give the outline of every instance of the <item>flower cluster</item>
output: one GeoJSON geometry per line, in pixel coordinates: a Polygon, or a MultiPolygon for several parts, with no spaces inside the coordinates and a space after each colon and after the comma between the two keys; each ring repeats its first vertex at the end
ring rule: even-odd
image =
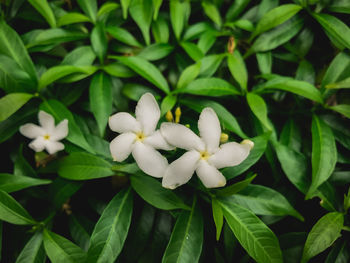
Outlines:
{"type": "Polygon", "coordinates": [[[120,133],[110,144],[110,149],[113,159],[120,162],[125,160],[131,153],[139,167],[142,171],[151,176],[161,178],[163,187],[173,189],[188,182],[195,171],[200,179],[207,188],[220,187],[226,185],[226,179],[218,169],[239,164],[246,159],[254,144],[250,140],[245,140],[241,143],[231,142],[220,145],[221,130],[219,120],[214,110],[210,108],[205,108],[201,113],[198,123],[198,127],[200,134],[200,138],[191,130],[185,126],[177,123],[166,122],[162,124],[159,130],[156,130],[157,125],[160,118],[160,109],[155,99],[152,94],[146,93],[140,98],[135,111],[136,119],[128,113],[123,112],[117,113],[110,117],[109,122],[110,128],[114,131],[120,133]],[[175,147],[187,150],[181,157],[169,164],[166,158],[159,153],[156,149],[167,150],[173,150],[175,147]]]}

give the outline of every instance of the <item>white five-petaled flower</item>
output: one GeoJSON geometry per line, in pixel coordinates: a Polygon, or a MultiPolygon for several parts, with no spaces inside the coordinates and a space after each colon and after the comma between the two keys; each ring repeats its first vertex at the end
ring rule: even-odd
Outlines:
{"type": "Polygon", "coordinates": [[[244,140],[241,144],[234,142],[225,143],[219,147],[221,131],[220,123],[216,114],[212,108],[204,108],[200,115],[198,123],[198,127],[201,138],[188,128],[183,125],[172,123],[163,123],[160,129],[162,134],[169,144],[187,150],[181,157],[170,164],[167,169],[163,178],[162,183],[163,187],[173,189],[189,181],[195,170],[200,179],[207,188],[220,187],[226,185],[226,179],[218,169],[230,166],[234,166],[239,164],[246,159],[254,143],[248,140],[244,140]]]}
{"type": "Polygon", "coordinates": [[[109,125],[112,130],[121,134],[111,141],[110,146],[110,151],[114,160],[120,162],[124,161],[132,152],[133,156],[140,169],[147,174],[158,178],[163,177],[165,171],[168,165],[168,160],[155,149],[169,150],[174,149],[164,139],[159,130],[155,130],[160,117],[160,109],[154,97],[151,93],[145,93],[138,102],[135,110],[136,120],[131,114],[124,112],[117,113],[109,118],[109,125]]]}
{"type": "Polygon", "coordinates": [[[66,119],[62,120],[56,127],[55,122],[53,116],[43,111],[39,111],[38,116],[39,122],[41,126],[30,123],[20,126],[20,133],[29,138],[34,140],[28,146],[37,152],[43,151],[45,148],[49,154],[53,154],[59,151],[64,149],[64,144],[58,141],[64,138],[68,135],[68,120],[66,119]]]}

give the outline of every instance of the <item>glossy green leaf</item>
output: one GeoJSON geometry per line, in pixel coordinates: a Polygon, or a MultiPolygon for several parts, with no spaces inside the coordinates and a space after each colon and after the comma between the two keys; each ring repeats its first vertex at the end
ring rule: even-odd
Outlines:
{"type": "Polygon", "coordinates": [[[91,147],[87,142],[81,130],[74,119],[74,117],[72,113],[60,102],[56,100],[46,100],[48,101],[44,101],[40,106],[40,109],[50,114],[55,118],[56,122],[59,122],[65,119],[69,120],[68,121],[68,125],[69,133],[66,139],[74,144],[81,147],[91,153],[94,153],[94,151],[91,147]]]}
{"type": "Polygon", "coordinates": [[[158,68],[146,60],[142,58],[133,56],[129,57],[112,57],[117,59],[122,63],[130,68],[134,71],[166,93],[169,93],[169,88],[168,84],[166,80],[158,68]]]}
{"type": "Polygon", "coordinates": [[[78,3],[80,7],[84,12],[87,16],[89,16],[92,21],[94,22],[96,21],[97,11],[97,1],[95,0],[77,0],[78,3]]]}
{"type": "Polygon", "coordinates": [[[272,57],[271,52],[265,52],[263,53],[257,53],[256,56],[258,64],[259,69],[262,74],[269,74],[271,73],[272,65],[272,57]]]}
{"type": "Polygon", "coordinates": [[[184,42],[184,41],[180,43],[181,47],[184,49],[188,56],[194,60],[196,62],[201,59],[202,59],[204,55],[202,51],[200,50],[198,46],[191,42],[184,42]]]}
{"type": "Polygon", "coordinates": [[[19,255],[16,260],[16,263],[42,263],[46,260],[46,256],[43,245],[43,236],[42,232],[36,232],[33,236],[26,244],[19,255]]]}
{"type": "Polygon", "coordinates": [[[160,98],[159,94],[157,92],[150,88],[149,87],[138,84],[133,83],[129,83],[125,85],[124,86],[122,90],[122,94],[128,98],[132,100],[137,101],[141,98],[142,95],[148,92],[152,94],[153,94],[156,99],[160,98]]]}
{"type": "Polygon", "coordinates": [[[174,107],[177,101],[177,97],[173,95],[168,95],[162,100],[161,107],[161,116],[165,114],[174,107]]]}
{"type": "Polygon", "coordinates": [[[107,14],[113,11],[119,7],[119,5],[120,4],[111,2],[107,2],[103,4],[99,9],[97,15],[98,18],[101,18],[102,16],[107,14]]]}
{"type": "Polygon", "coordinates": [[[215,74],[220,66],[225,56],[225,54],[216,54],[212,55],[205,56],[198,62],[196,63],[200,63],[200,72],[199,76],[203,78],[208,78],[215,74]]]}
{"type": "Polygon", "coordinates": [[[106,56],[108,46],[108,42],[106,32],[103,24],[99,22],[100,23],[96,23],[96,24],[92,31],[90,36],[92,47],[94,51],[99,59],[101,64],[103,64],[105,56],[106,56]]]}
{"type": "Polygon", "coordinates": [[[227,197],[226,199],[220,199],[219,202],[223,210],[224,216],[229,226],[240,243],[250,256],[259,263],[276,262],[283,262],[282,255],[278,240],[274,234],[260,219],[247,209],[240,206],[230,201],[227,197]]]}
{"type": "Polygon", "coordinates": [[[334,12],[341,13],[350,14],[350,3],[346,0],[335,0],[331,2],[329,6],[327,6],[327,10],[332,11],[330,12],[334,12]]]}
{"type": "Polygon", "coordinates": [[[82,182],[78,181],[72,181],[64,179],[61,177],[57,177],[52,183],[49,188],[48,192],[50,193],[49,196],[50,200],[55,207],[57,209],[61,209],[63,204],[80,189],[83,184],[82,182]]]}
{"type": "Polygon", "coordinates": [[[160,16],[158,16],[158,19],[152,23],[152,33],[156,43],[163,43],[167,44],[169,41],[169,29],[168,22],[164,17],[160,16]]]}
{"type": "Polygon", "coordinates": [[[265,127],[270,130],[272,129],[268,118],[267,111],[267,106],[263,98],[256,94],[252,93],[248,93],[247,96],[247,101],[250,108],[254,114],[265,127]]]}
{"type": "Polygon", "coordinates": [[[247,158],[240,164],[236,166],[232,167],[225,168],[221,171],[225,176],[227,179],[231,179],[241,174],[247,170],[259,160],[265,151],[266,149],[268,140],[270,136],[270,133],[265,133],[265,134],[249,139],[254,142],[254,146],[247,158]]]}
{"type": "Polygon", "coordinates": [[[33,96],[32,94],[24,93],[11,93],[7,95],[6,95],[0,99],[0,122],[5,120],[13,114],[32,98],[33,96]]]}
{"type": "Polygon", "coordinates": [[[128,11],[130,3],[133,0],[122,0],[120,1],[121,5],[123,14],[123,18],[126,19],[128,14],[128,11]]]}
{"type": "Polygon", "coordinates": [[[248,74],[247,71],[244,61],[240,54],[238,50],[235,50],[233,54],[228,54],[228,58],[227,61],[229,69],[231,73],[234,78],[239,84],[243,92],[247,91],[248,74]]]}
{"type": "Polygon", "coordinates": [[[57,24],[59,27],[73,24],[78,23],[91,22],[90,18],[80,13],[71,12],[62,16],[58,19],[57,24]]]}
{"type": "Polygon", "coordinates": [[[162,259],[162,263],[169,262],[198,262],[201,254],[203,242],[203,217],[199,208],[195,200],[192,206],[191,211],[182,211],[177,220],[173,229],[169,242],[162,259]]]}
{"type": "Polygon", "coordinates": [[[321,119],[317,116],[313,114],[312,126],[311,130],[312,134],[312,182],[307,194],[306,197],[309,198],[318,187],[330,177],[335,167],[337,159],[337,151],[334,137],[331,128],[321,119]]]}
{"type": "Polygon", "coordinates": [[[121,78],[127,78],[132,77],[136,75],[133,71],[124,65],[119,62],[113,62],[115,63],[111,63],[102,67],[103,70],[110,75],[113,76],[121,78]]]}
{"type": "Polygon", "coordinates": [[[350,119],[350,105],[346,104],[338,104],[340,105],[330,106],[329,108],[341,114],[350,119]]]}
{"type": "Polygon", "coordinates": [[[260,19],[252,36],[253,37],[273,28],[281,24],[289,19],[299,12],[301,10],[301,6],[293,4],[285,4],[277,7],[273,9],[268,12],[260,19]]]}
{"type": "Polygon", "coordinates": [[[166,210],[179,209],[189,209],[189,207],[184,203],[182,199],[177,196],[174,192],[168,189],[162,187],[161,183],[155,179],[151,177],[147,176],[135,175],[135,174],[130,177],[132,188],[147,202],[153,206],[162,209],[166,210]]]}
{"type": "Polygon", "coordinates": [[[78,214],[78,216],[73,214],[71,216],[70,214],[69,226],[70,232],[73,239],[84,251],[87,251],[90,245],[90,238],[93,226],[94,226],[94,222],[85,217],[78,214]]]}
{"type": "Polygon", "coordinates": [[[29,0],[28,2],[41,14],[52,28],[56,27],[56,20],[53,12],[47,0],[29,0]]]}
{"type": "Polygon", "coordinates": [[[150,26],[152,21],[153,11],[153,5],[152,0],[132,0],[130,4],[129,11],[132,18],[136,23],[140,29],[142,33],[144,39],[147,45],[151,44],[150,43],[150,26]]]}
{"type": "Polygon", "coordinates": [[[200,113],[205,107],[211,107],[216,113],[218,117],[223,128],[232,132],[233,132],[242,138],[248,138],[248,137],[241,129],[239,124],[234,116],[224,107],[220,104],[216,102],[209,100],[201,100],[181,99],[180,102],[185,105],[200,113]]]}
{"type": "Polygon", "coordinates": [[[348,78],[347,78],[341,81],[334,83],[329,84],[325,86],[326,88],[331,89],[349,89],[350,87],[350,77],[348,78]]]}
{"type": "Polygon", "coordinates": [[[37,223],[21,205],[11,196],[2,190],[0,190],[0,220],[2,220],[8,222],[12,224],[21,225],[30,225],[35,224],[37,223]]]}
{"type": "Polygon", "coordinates": [[[163,0],[153,0],[153,5],[154,11],[153,20],[157,20],[160,7],[161,7],[163,0]]]}
{"type": "Polygon", "coordinates": [[[97,263],[103,262],[108,263],[108,262],[113,263],[121,251],[129,230],[133,208],[133,198],[131,188],[120,191],[120,192],[112,199],[104,210],[100,218],[96,224],[91,237],[91,243],[88,252],[88,258],[86,262],[97,263]]]}
{"type": "Polygon", "coordinates": [[[325,263],[343,263],[348,262],[350,257],[349,253],[349,249],[348,244],[346,241],[338,241],[340,242],[336,242],[329,253],[325,261],[325,263]]]}
{"type": "Polygon", "coordinates": [[[250,0],[237,0],[233,2],[232,1],[231,5],[228,10],[226,14],[226,20],[229,21],[233,21],[245,8],[248,4],[249,4],[250,0]]]}
{"type": "Polygon", "coordinates": [[[235,194],[239,192],[248,186],[254,179],[257,175],[256,174],[243,180],[233,184],[225,187],[225,188],[218,190],[215,191],[215,195],[219,196],[220,197],[230,196],[235,194]]]}
{"type": "Polygon", "coordinates": [[[301,132],[300,128],[297,123],[293,119],[289,119],[283,127],[283,128],[280,134],[280,143],[296,151],[300,151],[301,147],[301,132]]]}
{"type": "Polygon", "coordinates": [[[181,34],[185,25],[186,25],[190,10],[190,3],[189,1],[171,0],[170,1],[170,18],[173,30],[177,40],[181,40],[181,34]]]}
{"type": "Polygon", "coordinates": [[[223,212],[221,207],[219,203],[216,199],[212,199],[212,209],[213,217],[216,228],[216,239],[217,241],[221,238],[220,237],[222,231],[223,223],[223,212]]]}
{"type": "Polygon", "coordinates": [[[10,57],[27,73],[31,76],[31,80],[35,85],[37,82],[37,74],[33,63],[19,35],[10,27],[2,19],[0,22],[0,53],[6,55],[10,57]]]}
{"type": "Polygon", "coordinates": [[[168,44],[162,43],[156,43],[158,44],[153,44],[146,47],[138,54],[138,57],[141,57],[147,60],[152,61],[158,60],[163,58],[169,55],[174,49],[174,47],[168,44]]]}
{"type": "Polygon", "coordinates": [[[123,28],[114,26],[112,27],[110,26],[106,28],[106,30],[112,37],[125,44],[141,48],[142,46],[136,39],[132,34],[123,28]]]}
{"type": "Polygon", "coordinates": [[[104,133],[108,122],[108,119],[112,112],[112,105],[113,101],[112,92],[112,85],[111,80],[109,76],[101,72],[96,74],[93,78],[91,82],[89,90],[90,108],[93,113],[98,125],[99,131],[102,137],[104,133]]]}
{"type": "Polygon", "coordinates": [[[316,223],[311,230],[308,235],[305,245],[301,262],[307,262],[313,257],[317,255],[329,247],[340,237],[340,233],[343,226],[344,218],[344,214],[337,212],[332,212],[334,213],[329,213],[324,216],[320,219],[316,223]]]}
{"type": "Polygon", "coordinates": [[[0,190],[2,190],[8,193],[14,192],[20,190],[31,187],[39,185],[51,184],[51,180],[37,179],[31,177],[16,175],[8,174],[4,173],[0,173],[0,190]]]}
{"type": "Polygon", "coordinates": [[[316,13],[312,13],[312,15],[321,25],[332,42],[335,40],[336,42],[335,44],[339,43],[343,46],[349,49],[350,47],[350,28],[343,22],[337,18],[333,16],[326,14],[316,13]]]}
{"type": "Polygon", "coordinates": [[[222,23],[221,17],[219,11],[216,6],[212,3],[208,1],[203,1],[202,4],[203,9],[205,14],[219,27],[221,27],[222,23]]]}
{"type": "Polygon", "coordinates": [[[315,72],[314,68],[312,64],[306,60],[302,60],[298,66],[295,78],[298,80],[304,81],[308,82],[313,85],[315,84],[315,72]]]}
{"type": "Polygon", "coordinates": [[[72,180],[85,180],[97,178],[107,177],[112,175],[115,173],[111,169],[112,165],[108,162],[101,158],[87,153],[81,152],[78,152],[70,154],[61,160],[59,165],[58,172],[61,177],[72,180]]]}
{"type": "Polygon", "coordinates": [[[222,79],[216,78],[200,78],[202,79],[197,79],[191,82],[186,86],[180,89],[176,89],[173,93],[181,93],[207,96],[216,97],[228,95],[240,95],[240,93],[237,88],[232,85],[226,81],[222,79]]]}
{"type": "Polygon", "coordinates": [[[43,235],[44,247],[47,255],[52,263],[65,263],[63,262],[70,263],[81,263],[85,262],[86,258],[86,253],[79,247],[67,239],[59,235],[48,230],[44,229],[43,235]]]}
{"type": "Polygon", "coordinates": [[[93,50],[91,46],[80,46],[73,50],[65,56],[66,57],[62,60],[61,65],[65,65],[84,66],[90,66],[94,61],[96,57],[96,55],[93,50]]]}
{"type": "Polygon", "coordinates": [[[199,62],[189,66],[185,69],[184,69],[179,78],[176,88],[180,89],[184,87],[188,84],[195,79],[196,79],[200,72],[201,67],[201,63],[199,62]]]}

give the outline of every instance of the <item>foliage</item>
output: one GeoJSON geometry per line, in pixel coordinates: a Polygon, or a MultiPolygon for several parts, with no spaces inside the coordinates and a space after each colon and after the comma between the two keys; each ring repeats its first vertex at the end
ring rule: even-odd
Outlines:
{"type": "MultiPolygon", "coordinates": [[[[349,262],[350,152],[350,27],[350,2],[345,0],[260,0],[199,0],[122,0],[118,1],[72,0],[1,0],[0,6],[0,140],[3,155],[0,178],[0,262],[285,262],[349,262]],[[113,162],[108,143],[117,135],[108,128],[108,119],[115,112],[133,112],[137,101],[146,92],[153,94],[161,108],[161,122],[174,120],[188,126],[196,132],[199,113],[209,106],[217,113],[223,131],[231,141],[252,140],[255,145],[247,159],[237,166],[221,169],[228,182],[224,188],[206,189],[196,175],[185,185],[173,190],[163,188],[160,179],[143,174],[131,158],[119,163],[113,162]],[[64,151],[51,155],[42,152],[34,153],[28,146],[29,140],[20,134],[19,127],[27,123],[36,123],[39,110],[54,116],[56,124],[68,119],[69,134],[62,142],[65,146],[64,151]]],[[[184,152],[178,148],[164,154],[171,163],[184,152]]]]}

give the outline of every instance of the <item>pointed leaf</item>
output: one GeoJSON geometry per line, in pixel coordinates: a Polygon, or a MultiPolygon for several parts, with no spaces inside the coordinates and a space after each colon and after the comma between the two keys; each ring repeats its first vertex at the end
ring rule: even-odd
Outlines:
{"type": "Polygon", "coordinates": [[[42,232],[36,232],[33,236],[26,244],[17,258],[16,263],[42,263],[45,261],[46,257],[43,244],[43,236],[42,232]]]}
{"type": "Polygon", "coordinates": [[[30,177],[25,176],[8,174],[4,173],[0,173],[0,190],[2,190],[8,193],[14,192],[20,190],[31,187],[39,185],[51,184],[51,180],[37,179],[30,177]]]}
{"type": "Polygon", "coordinates": [[[32,98],[33,96],[32,94],[24,93],[11,93],[7,95],[6,95],[0,99],[0,122],[5,120],[13,114],[32,98]]]}
{"type": "Polygon", "coordinates": [[[29,3],[42,15],[52,28],[56,27],[56,20],[52,10],[50,6],[47,1],[48,0],[29,0],[29,3]]]}
{"type": "Polygon", "coordinates": [[[97,11],[97,1],[95,0],[77,0],[77,1],[79,5],[86,15],[88,15],[91,19],[91,20],[95,22],[96,21],[97,11]]]}

